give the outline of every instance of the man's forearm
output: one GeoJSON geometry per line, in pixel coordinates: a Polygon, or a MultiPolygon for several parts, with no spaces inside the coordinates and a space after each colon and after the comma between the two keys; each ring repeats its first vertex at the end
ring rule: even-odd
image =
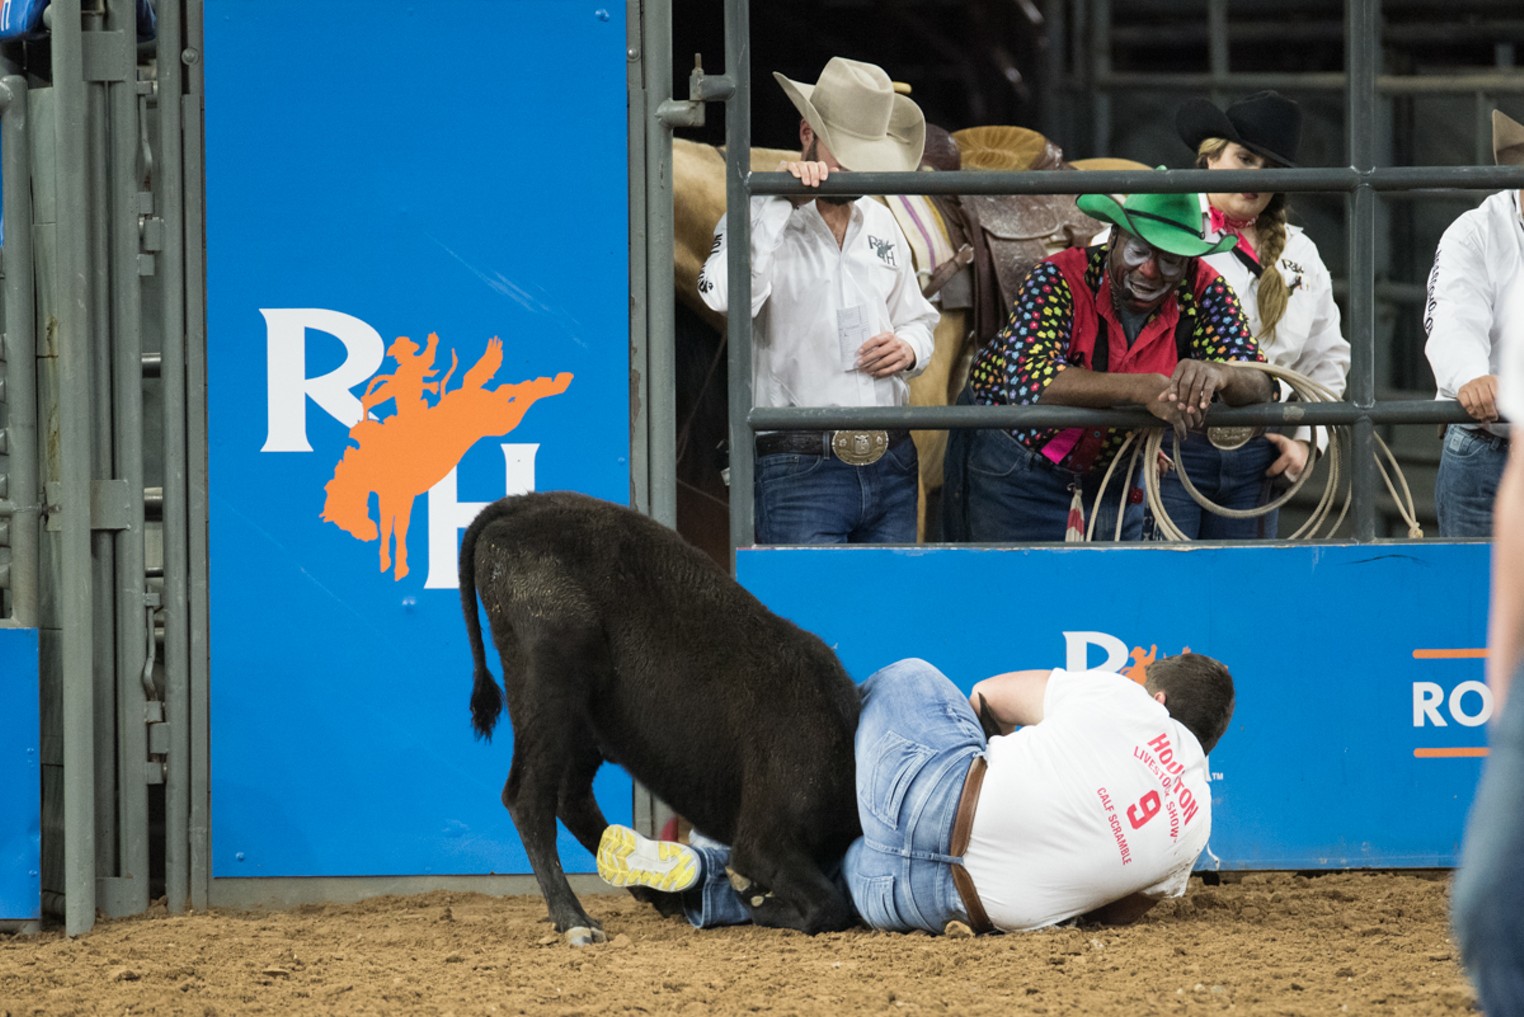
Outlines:
{"type": "Polygon", "coordinates": [[[1098,372],[1079,367],[1070,366],[1058,373],[1041,394],[1039,401],[1050,404],[1102,408],[1126,405],[1145,405],[1157,398],[1169,381],[1161,375],[1098,372]]]}
{"type": "Polygon", "coordinates": [[[1228,377],[1227,383],[1220,391],[1222,402],[1235,406],[1270,401],[1274,394],[1274,382],[1269,374],[1256,369],[1227,363],[1228,377]]]}

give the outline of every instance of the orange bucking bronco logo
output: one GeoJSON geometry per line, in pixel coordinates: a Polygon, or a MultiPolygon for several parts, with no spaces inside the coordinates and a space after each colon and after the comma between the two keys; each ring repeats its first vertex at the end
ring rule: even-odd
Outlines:
{"type": "Polygon", "coordinates": [[[326,500],[320,517],[365,542],[380,539],[380,571],[393,570],[396,581],[409,574],[406,542],[410,515],[416,498],[444,479],[478,440],[502,436],[516,428],[535,401],[564,393],[574,377],[569,372],[512,384],[491,384],[503,363],[502,342],[495,336],[488,341],[486,350],[452,390],[449,386],[459,362],[452,350],[450,368],[435,381],[438,335],[430,333],[423,349],[406,336],[396,338],[386,352],[396,365],[392,373],[374,375],[361,398],[361,419],[348,430],[351,441],[325,488],[326,500]],[[372,411],[390,401],[394,412],[380,419],[372,411]],[[370,496],[376,495],[379,523],[370,517],[370,496]]]}

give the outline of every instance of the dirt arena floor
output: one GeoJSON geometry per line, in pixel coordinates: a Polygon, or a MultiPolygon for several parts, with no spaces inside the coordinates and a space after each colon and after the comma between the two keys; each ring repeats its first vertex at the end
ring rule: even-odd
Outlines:
{"type": "Polygon", "coordinates": [[[622,894],[590,896],[588,909],[603,920],[611,942],[581,951],[564,946],[545,923],[540,899],[442,892],[262,913],[207,912],[170,917],[160,909],[138,918],[106,922],[73,941],[54,931],[0,938],[0,1015],[190,1014],[205,1017],[248,1014],[605,1015],[663,1014],[905,1015],[1121,1014],[1388,1014],[1406,1017],[1473,1012],[1474,999],[1447,930],[1448,873],[1340,873],[1315,876],[1253,873],[1212,887],[1194,880],[1184,900],[1166,902],[1135,927],[1120,929],[1058,929],[1026,934],[963,939],[853,931],[816,937],[754,928],[696,931],[679,919],[664,919],[622,894]]]}

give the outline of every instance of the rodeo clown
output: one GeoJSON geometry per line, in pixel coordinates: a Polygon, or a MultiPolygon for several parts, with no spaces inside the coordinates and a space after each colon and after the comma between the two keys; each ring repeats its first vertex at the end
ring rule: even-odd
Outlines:
{"type": "MultiPolygon", "coordinates": [[[[890,210],[870,198],[770,196],[751,199],[751,300],[755,405],[764,407],[899,406],[909,403],[908,378],[927,369],[938,312],[921,294],[909,248],[890,210]]],[[[918,458],[907,430],[766,432],[758,434],[755,497],[756,541],[767,544],[914,543],[917,536],[918,458]]],[[[832,57],[814,85],[774,75],[802,117],[799,129],[802,158],[778,166],[811,188],[842,171],[903,172],[917,170],[923,151],[926,126],[919,106],[895,90],[887,74],[874,64],[832,57]]],[[[727,230],[723,217],[697,285],[703,301],[719,313],[728,310],[727,230]]]]}
{"type": "MultiPolygon", "coordinates": [[[[924,660],[908,659],[878,671],[862,685],[863,708],[855,740],[857,800],[863,833],[847,850],[839,877],[862,920],[876,930],[943,932],[1028,931],[1075,918],[1106,924],[1130,924],[1164,898],[1181,896],[1212,827],[1206,756],[1227,728],[1236,702],[1229,670],[1211,657],[1187,653],[1152,662],[1143,685],[1111,672],[1026,669],[979,681],[967,700],[947,677],[924,660]]],[[[695,833],[690,844],[650,841],[626,826],[611,825],[602,837],[597,857],[598,874],[608,883],[675,892],[686,916],[697,928],[747,923],[760,887],[733,885],[727,874],[728,848],[695,833]]]]}
{"type": "MultiPolygon", "coordinates": [[[[1107,243],[1062,251],[1037,264],[1015,299],[1009,322],[977,355],[964,398],[980,405],[1046,404],[1103,408],[1132,404],[1143,406],[1182,437],[1201,426],[1214,399],[1236,406],[1277,397],[1269,376],[1232,361],[1264,361],[1235,293],[1202,257],[1232,249],[1236,238],[1204,239],[1199,194],[1131,194],[1121,202],[1103,193],[1079,196],[1078,209],[1112,227],[1107,243]]],[[[952,490],[950,514],[962,538],[983,542],[1063,541],[1084,511],[1096,505],[1095,537],[1111,540],[1123,495],[1121,540],[1139,540],[1143,527],[1141,462],[1131,478],[1119,469],[1100,493],[1108,466],[1130,432],[1122,428],[1039,428],[982,429],[949,444],[945,496],[952,490]]]]}

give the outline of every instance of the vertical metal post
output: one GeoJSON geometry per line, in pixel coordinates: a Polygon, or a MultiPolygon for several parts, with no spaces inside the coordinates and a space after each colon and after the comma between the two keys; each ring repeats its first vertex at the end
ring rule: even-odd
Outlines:
{"type": "Polygon", "coordinates": [[[184,206],[182,243],[185,254],[185,400],[189,562],[189,620],[190,804],[189,808],[191,907],[204,910],[209,900],[210,871],[208,546],[207,542],[206,341],[204,240],[203,115],[204,77],[201,68],[203,9],[200,0],[186,0],[182,58],[187,69],[182,103],[184,206]]]}
{"type": "Polygon", "coordinates": [[[754,544],[754,494],[755,440],[747,418],[754,404],[752,362],[750,246],[750,143],[751,119],[749,23],[749,0],[727,0],[725,28],[726,73],[735,83],[734,92],[726,106],[727,262],[729,277],[728,344],[731,545],[733,549],[754,544]]]}
{"type": "MultiPolygon", "coordinates": [[[[114,596],[118,833],[118,877],[102,902],[111,915],[136,914],[146,909],[149,901],[149,844],[147,783],[146,640],[153,634],[146,614],[144,516],[143,396],[139,195],[138,161],[140,141],[135,66],[127,67],[126,79],[107,84],[109,119],[109,223],[111,316],[111,469],[108,475],[126,489],[124,527],[111,532],[114,552],[114,596]]],[[[136,14],[133,0],[110,0],[106,28],[133,40],[136,34],[136,14]]]]}
{"type": "MultiPolygon", "coordinates": [[[[1369,411],[1375,404],[1375,302],[1376,196],[1368,181],[1362,181],[1352,195],[1349,253],[1350,308],[1352,360],[1347,398],[1358,408],[1369,411]]],[[[1346,9],[1346,112],[1350,165],[1368,171],[1373,165],[1376,98],[1375,82],[1379,47],[1379,0],[1349,0],[1346,9]]],[[[1355,539],[1363,543],[1376,538],[1376,494],[1375,435],[1373,422],[1367,416],[1353,426],[1352,473],[1355,539]]]]}
{"type": "Polygon", "coordinates": [[[652,298],[648,255],[649,185],[644,179],[649,140],[647,88],[647,58],[645,38],[652,15],[650,8],[654,0],[632,0],[626,6],[627,72],[626,81],[628,96],[629,243],[630,321],[629,349],[631,386],[630,463],[631,504],[639,510],[651,514],[651,406],[650,347],[652,334],[649,305],[652,298]]]}
{"type": "Polygon", "coordinates": [[[668,527],[676,527],[675,271],[674,266],[672,148],[671,130],[658,118],[658,106],[669,97],[672,86],[671,20],[670,0],[647,0],[642,6],[645,116],[644,126],[646,245],[643,249],[632,243],[632,249],[650,252],[645,266],[647,321],[647,394],[650,494],[650,515],[668,527]]]}
{"type": "Polygon", "coordinates": [[[1092,108],[1092,155],[1105,155],[1113,152],[1112,125],[1112,104],[1109,87],[1095,87],[1094,81],[1108,79],[1112,69],[1111,58],[1112,41],[1111,37],[1112,17],[1110,0],[1094,0],[1090,39],[1090,56],[1092,108]]]}
{"type": "MultiPolygon", "coordinates": [[[[1214,81],[1225,81],[1230,73],[1230,49],[1228,23],[1228,0],[1209,0],[1207,15],[1209,70],[1214,81]]],[[[1212,92],[1212,100],[1221,102],[1223,98],[1219,93],[1219,87],[1214,84],[1212,92]]]]}
{"type": "MultiPolygon", "coordinates": [[[[89,448],[90,494],[93,501],[97,479],[112,477],[113,420],[111,270],[110,224],[110,143],[107,88],[103,82],[90,79],[91,67],[86,66],[84,83],[88,192],[84,236],[88,246],[89,283],[88,295],[89,330],[83,338],[91,362],[89,403],[75,408],[64,404],[63,411],[87,415],[93,435],[89,448]]],[[[118,824],[122,758],[120,743],[108,735],[119,723],[112,596],[116,581],[114,533],[95,527],[89,518],[93,566],[92,606],[94,631],[100,636],[93,643],[94,697],[98,742],[96,756],[96,804],[98,880],[117,870],[122,840],[118,824]]],[[[82,47],[87,36],[99,42],[104,11],[101,0],[82,5],[82,47]]],[[[97,887],[97,909],[112,912],[111,894],[97,887]]]]}
{"type": "MultiPolygon", "coordinates": [[[[675,529],[675,506],[669,518],[657,514],[667,509],[656,467],[657,445],[661,440],[655,401],[671,394],[658,387],[655,364],[664,329],[656,324],[660,315],[656,308],[663,295],[654,279],[664,261],[655,237],[663,213],[658,190],[650,180],[653,147],[661,145],[652,97],[666,95],[667,86],[652,73],[652,60],[670,37],[670,0],[640,0],[627,5],[627,50],[630,61],[628,76],[630,199],[630,346],[632,385],[631,478],[635,507],[675,529]]],[[[638,782],[632,784],[632,826],[648,835],[656,835],[657,797],[638,782]]],[[[669,244],[664,257],[667,268],[665,295],[670,313],[672,252],[669,244]]],[[[673,387],[669,376],[665,389],[673,387]]]]}
{"type": "Polygon", "coordinates": [[[1038,80],[1044,84],[1041,91],[1038,129],[1047,137],[1060,139],[1063,145],[1072,146],[1074,140],[1069,133],[1070,118],[1066,114],[1069,104],[1060,98],[1065,91],[1072,69],[1068,60],[1068,3],[1063,0],[1046,0],[1043,6],[1043,16],[1047,31],[1040,39],[1038,80]]]}
{"type": "Polygon", "coordinates": [[[9,462],[8,498],[12,503],[9,525],[11,557],[9,574],[13,622],[22,627],[39,626],[40,513],[41,493],[38,468],[37,399],[37,360],[35,318],[30,151],[27,112],[27,87],[23,78],[13,75],[0,78],[0,157],[3,161],[3,220],[7,227],[4,254],[4,321],[3,350],[6,369],[7,434],[9,462]]]}
{"type": "Polygon", "coordinates": [[[183,236],[182,116],[181,11],[179,0],[172,0],[158,9],[158,208],[168,242],[158,256],[162,303],[161,394],[164,439],[163,556],[164,572],[163,589],[165,704],[171,744],[166,757],[165,820],[165,888],[167,908],[173,913],[185,911],[189,900],[190,712],[189,708],[188,633],[187,470],[185,384],[184,245],[176,241],[183,236]]]}
{"type": "Polygon", "coordinates": [[[91,427],[87,410],[92,398],[89,343],[91,290],[87,124],[81,0],[55,0],[52,10],[57,209],[55,321],[51,321],[57,406],[56,443],[49,434],[50,468],[56,499],[47,507],[49,528],[56,531],[55,551],[58,564],[56,653],[62,695],[63,791],[65,928],[68,935],[81,935],[94,925],[96,897],[94,618],[92,613],[91,520],[91,427]]]}

